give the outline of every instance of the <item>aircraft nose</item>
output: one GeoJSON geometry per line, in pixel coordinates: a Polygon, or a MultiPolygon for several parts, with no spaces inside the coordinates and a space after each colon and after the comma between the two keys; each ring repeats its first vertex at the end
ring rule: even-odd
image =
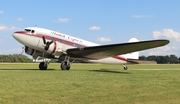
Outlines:
{"type": "Polygon", "coordinates": [[[19,40],[19,35],[21,35],[17,32],[15,32],[11,35],[17,40],[19,40]]]}
{"type": "Polygon", "coordinates": [[[20,41],[18,42],[24,41],[23,34],[26,34],[24,32],[18,31],[19,32],[15,32],[12,34],[13,38],[14,38],[18,41],[20,41]]]}
{"type": "Polygon", "coordinates": [[[14,33],[11,35],[15,38],[17,38],[17,34],[15,33],[14,33]]]}

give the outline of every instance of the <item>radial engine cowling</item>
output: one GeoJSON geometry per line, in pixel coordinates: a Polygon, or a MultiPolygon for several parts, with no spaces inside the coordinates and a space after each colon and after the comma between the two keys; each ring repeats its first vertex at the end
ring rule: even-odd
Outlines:
{"type": "Polygon", "coordinates": [[[43,43],[46,43],[43,48],[44,48],[45,52],[48,54],[55,55],[53,56],[58,57],[62,55],[63,53],[64,55],[67,49],[67,47],[65,48],[63,48],[62,44],[58,42],[54,41],[50,41],[46,42],[43,43]]]}
{"type": "Polygon", "coordinates": [[[44,50],[48,53],[49,53],[53,54],[56,50],[56,41],[50,40],[52,41],[48,41],[44,38],[46,37],[44,35],[42,38],[44,46],[44,50]]]}
{"type": "Polygon", "coordinates": [[[42,53],[39,51],[26,46],[25,47],[25,53],[34,57],[35,58],[39,57],[37,56],[42,56],[42,53]]]}

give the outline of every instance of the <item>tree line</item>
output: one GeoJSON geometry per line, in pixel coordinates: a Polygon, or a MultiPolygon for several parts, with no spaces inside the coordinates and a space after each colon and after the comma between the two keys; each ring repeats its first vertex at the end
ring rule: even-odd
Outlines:
{"type": "Polygon", "coordinates": [[[16,54],[11,54],[7,55],[0,55],[0,62],[3,63],[7,63],[5,62],[10,63],[29,63],[33,62],[33,60],[24,55],[16,54]]]}
{"type": "MultiPolygon", "coordinates": [[[[139,57],[139,60],[154,61],[155,61],[159,64],[179,64],[180,62],[180,58],[178,58],[178,57],[174,55],[158,56],[153,55],[149,56],[145,56],[143,55],[139,57]]],[[[7,55],[0,55],[0,62],[3,63],[7,63],[5,62],[10,63],[32,63],[33,61],[33,60],[24,55],[16,54],[11,54],[7,55]]],[[[58,62],[57,60],[53,60],[50,62],[58,62]]]]}
{"type": "Polygon", "coordinates": [[[180,58],[176,57],[178,56],[173,55],[159,56],[152,55],[150,56],[145,57],[147,56],[140,56],[139,59],[142,60],[155,61],[159,64],[179,64],[180,62],[180,58]]]}

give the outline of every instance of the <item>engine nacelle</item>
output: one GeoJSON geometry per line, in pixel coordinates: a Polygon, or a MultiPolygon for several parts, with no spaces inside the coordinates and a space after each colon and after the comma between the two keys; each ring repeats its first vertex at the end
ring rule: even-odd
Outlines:
{"type": "Polygon", "coordinates": [[[52,54],[56,51],[57,47],[57,43],[54,41],[53,43],[49,45],[49,48],[45,51],[48,53],[52,54]]]}
{"type": "Polygon", "coordinates": [[[43,53],[39,51],[26,46],[25,47],[25,53],[34,57],[32,58],[36,58],[35,59],[39,56],[42,56],[43,53]]]}
{"type": "Polygon", "coordinates": [[[66,48],[68,47],[64,48],[66,46],[62,46],[64,45],[58,42],[54,41],[49,47],[47,51],[45,51],[49,54],[54,55],[55,58],[59,58],[62,54],[66,54],[66,50],[68,50],[66,48]]]}
{"type": "Polygon", "coordinates": [[[29,55],[33,56],[35,58],[39,57],[37,56],[45,57],[52,56],[50,57],[54,56],[54,58],[59,58],[62,54],[66,54],[67,46],[66,48],[62,48],[65,47],[60,43],[55,41],[51,44],[50,44],[47,50],[45,48],[47,47],[45,45],[47,44],[43,45],[39,45],[39,50],[31,48],[27,46],[25,46],[25,53],[27,53],[29,55]]]}

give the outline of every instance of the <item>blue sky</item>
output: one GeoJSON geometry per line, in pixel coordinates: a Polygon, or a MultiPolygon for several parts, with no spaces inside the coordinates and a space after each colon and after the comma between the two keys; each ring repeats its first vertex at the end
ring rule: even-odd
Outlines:
{"type": "Polygon", "coordinates": [[[180,1],[178,0],[50,0],[0,0],[0,43],[1,47],[0,50],[0,54],[17,54],[21,52],[23,46],[14,39],[13,40],[12,34],[14,31],[21,30],[26,27],[32,26],[36,26],[45,28],[57,31],[80,38],[100,44],[122,43],[126,42],[131,38],[135,37],[140,40],[165,39],[169,39],[171,43],[164,47],[153,49],[146,51],[141,51],[139,55],[167,55],[174,54],[180,58],[180,48],[178,44],[180,43],[180,5],[179,7],[180,1]]]}

